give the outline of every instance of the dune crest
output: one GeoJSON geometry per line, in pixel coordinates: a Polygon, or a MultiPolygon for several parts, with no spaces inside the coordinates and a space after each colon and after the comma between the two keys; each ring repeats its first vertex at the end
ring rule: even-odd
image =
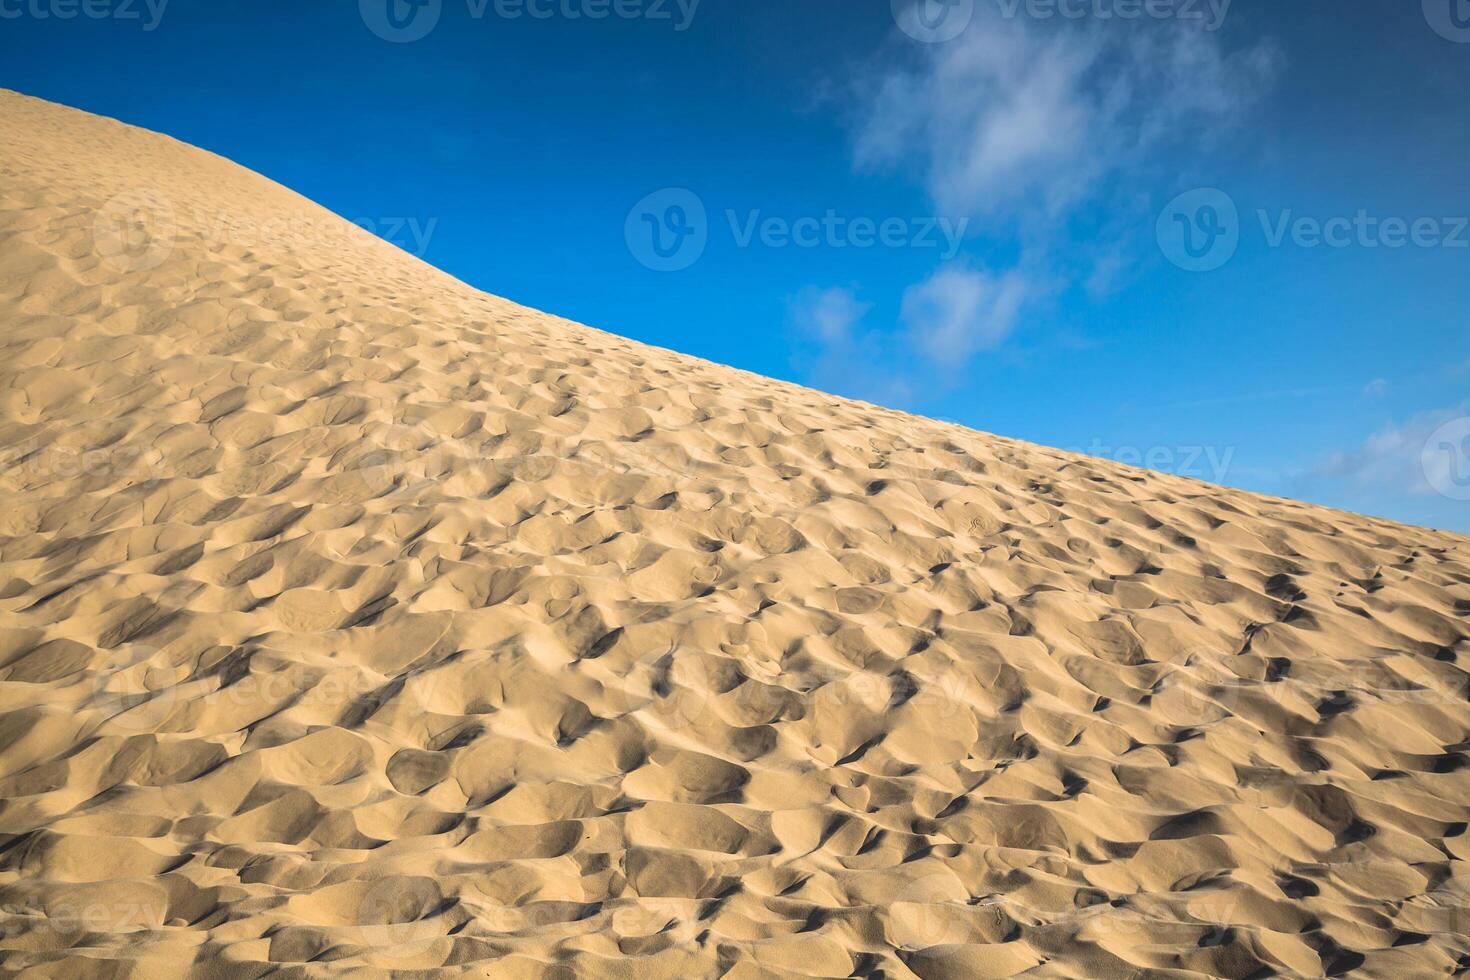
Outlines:
{"type": "Polygon", "coordinates": [[[1113,465],[837,398],[628,341],[481,293],[235,164],[155,133],[0,91],[0,937],[0,971],[33,977],[427,975],[567,977],[1431,976],[1469,967],[1469,539],[1113,465]]]}

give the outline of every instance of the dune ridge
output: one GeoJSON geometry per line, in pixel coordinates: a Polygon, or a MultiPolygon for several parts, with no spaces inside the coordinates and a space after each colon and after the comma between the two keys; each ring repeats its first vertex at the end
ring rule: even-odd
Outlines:
{"type": "Polygon", "coordinates": [[[0,90],[0,971],[34,977],[437,975],[560,977],[1440,976],[1470,969],[1469,772],[1470,539],[1211,486],[887,411],[642,345],[483,294],[226,159],[117,122],[0,90]]]}

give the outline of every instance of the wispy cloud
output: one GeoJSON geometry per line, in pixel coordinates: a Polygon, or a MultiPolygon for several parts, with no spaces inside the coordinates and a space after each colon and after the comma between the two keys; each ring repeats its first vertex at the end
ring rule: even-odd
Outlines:
{"type": "Polygon", "coordinates": [[[1005,340],[1013,331],[1030,287],[1022,274],[1014,270],[998,274],[953,262],[941,268],[927,280],[908,288],[903,296],[900,316],[915,347],[934,366],[946,369],[962,364],[978,351],[992,349],[1005,340]]]}
{"type": "Polygon", "coordinates": [[[850,341],[855,327],[872,308],[872,304],[859,301],[851,289],[836,287],[823,289],[809,287],[792,298],[789,304],[792,322],[801,330],[812,335],[826,345],[842,344],[850,341]]]}
{"type": "Polygon", "coordinates": [[[903,407],[910,403],[914,392],[906,370],[897,363],[900,359],[891,334],[865,328],[863,320],[873,308],[873,304],[859,299],[854,289],[844,287],[806,287],[788,300],[789,321],[805,344],[798,345],[812,353],[810,360],[802,366],[811,383],[825,390],[890,406],[903,407]]]}
{"type": "Polygon", "coordinates": [[[1439,454],[1425,452],[1431,436],[1447,422],[1470,415],[1470,401],[1454,407],[1420,412],[1405,422],[1386,426],[1370,436],[1360,445],[1349,450],[1332,453],[1311,472],[1313,476],[1339,479],[1358,484],[1418,494],[1434,492],[1426,466],[1440,458],[1439,454]]]}
{"type": "Polygon", "coordinates": [[[1016,333],[1039,299],[1076,285],[1097,300],[1129,280],[1143,238],[1152,236],[1153,178],[1172,173],[1162,152],[1183,145],[1198,147],[1232,123],[1269,83],[1279,58],[1269,45],[1229,51],[1220,35],[1186,23],[1070,22],[1003,17],[989,10],[949,43],[896,45],[887,64],[857,87],[852,160],[857,169],[905,174],[922,187],[939,214],[970,220],[971,251],[992,256],[986,263],[962,256],[944,263],[902,293],[898,324],[884,330],[852,335],[853,325],[871,310],[845,290],[809,290],[793,308],[793,317],[808,335],[824,338],[827,367],[844,355],[871,357],[876,347],[902,355],[860,368],[864,374],[925,370],[931,379],[899,384],[923,392],[981,352],[998,348],[1016,333]]]}
{"type": "Polygon", "coordinates": [[[1228,124],[1265,89],[1280,59],[1273,48],[1264,45],[1228,52],[1219,34],[1181,23],[1061,25],[994,16],[976,22],[959,38],[946,44],[924,46],[919,64],[885,72],[865,91],[854,151],[858,166],[921,172],[930,196],[941,211],[1003,221],[1066,217],[1070,210],[1101,192],[1107,179],[1125,175],[1154,151],[1178,142],[1196,145],[1228,124]]]}

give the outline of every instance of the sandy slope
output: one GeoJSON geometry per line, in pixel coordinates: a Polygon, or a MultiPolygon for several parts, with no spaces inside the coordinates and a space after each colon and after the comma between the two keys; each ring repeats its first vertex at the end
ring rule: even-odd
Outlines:
{"type": "Polygon", "coordinates": [[[238,166],[153,133],[0,92],[0,844],[0,970],[38,976],[310,976],[407,971],[504,976],[1088,976],[1445,975],[1470,962],[1468,696],[1470,540],[1159,476],[853,403],[643,346],[480,294],[238,166]]]}

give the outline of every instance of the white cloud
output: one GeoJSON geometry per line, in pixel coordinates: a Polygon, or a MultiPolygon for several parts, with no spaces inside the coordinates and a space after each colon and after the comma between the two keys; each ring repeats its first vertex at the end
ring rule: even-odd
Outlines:
{"type": "Polygon", "coordinates": [[[1022,306],[1028,296],[1028,282],[1016,271],[997,274],[953,262],[941,268],[927,280],[908,288],[904,293],[900,315],[908,331],[909,338],[929,361],[939,367],[952,367],[963,363],[978,351],[995,348],[1013,332],[1022,306]]]}
{"type": "Polygon", "coordinates": [[[980,219],[987,240],[1016,243],[1026,270],[984,271],[953,261],[905,292],[901,311],[909,342],[932,364],[952,367],[1010,337],[1026,302],[1069,282],[1078,282],[1094,297],[1104,296],[1128,279],[1143,221],[1152,232],[1149,167],[1169,173],[1155,155],[1178,144],[1198,147],[1258,95],[1274,70],[1276,56],[1266,45],[1230,53],[1218,34],[1181,22],[1060,23],[1002,16],[984,5],[964,34],[949,43],[902,47],[919,61],[886,68],[861,92],[853,161],[861,169],[887,169],[916,174],[940,214],[980,219]]]}
{"type": "Polygon", "coordinates": [[[862,329],[862,320],[873,309],[873,304],[858,299],[854,290],[841,287],[823,288],[810,285],[788,300],[790,323],[815,345],[793,345],[799,350],[805,347],[810,359],[802,365],[811,383],[825,390],[894,407],[907,405],[913,398],[914,386],[894,355],[891,335],[862,329]]]}
{"type": "Polygon", "coordinates": [[[1133,168],[1151,151],[1175,141],[1195,144],[1256,97],[1273,72],[1276,56],[1268,46],[1227,54],[1218,34],[1180,23],[1119,23],[1081,27],[991,16],[948,44],[925,46],[921,65],[888,71],[868,90],[855,143],[855,158],[860,167],[920,167],[930,195],[941,211],[1002,218],[1057,217],[1096,192],[1100,180],[1133,168]]]}
{"type": "Polygon", "coordinates": [[[981,4],[982,12],[963,35],[945,44],[903,44],[904,57],[919,59],[881,68],[861,92],[853,154],[856,167],[911,173],[922,182],[939,215],[981,219],[973,229],[1004,251],[1023,256],[1013,268],[951,260],[902,294],[900,331],[863,332],[859,325],[872,308],[844,289],[807,289],[792,304],[792,321],[821,345],[815,373],[844,378],[884,376],[913,391],[927,391],[981,351],[996,349],[1013,334],[1028,303],[1075,280],[1098,298],[1127,281],[1138,241],[1153,234],[1149,167],[1170,173],[1155,154],[1174,145],[1204,146],[1206,133],[1223,125],[1257,95],[1273,70],[1275,55],[1264,45],[1230,54],[1217,34],[1179,23],[1058,23],[1002,16],[981,4]]]}
{"type": "Polygon", "coordinates": [[[1354,483],[1422,494],[1433,492],[1425,467],[1425,448],[1432,434],[1448,421],[1470,415],[1470,401],[1453,408],[1420,412],[1403,424],[1388,425],[1365,440],[1362,445],[1346,452],[1335,452],[1316,468],[1313,475],[1344,479],[1354,483]]]}
{"type": "Polygon", "coordinates": [[[852,290],[839,287],[824,288],[808,287],[791,300],[789,305],[792,321],[799,328],[813,335],[825,345],[840,344],[850,339],[854,328],[872,308],[872,304],[859,301],[852,290]]]}

